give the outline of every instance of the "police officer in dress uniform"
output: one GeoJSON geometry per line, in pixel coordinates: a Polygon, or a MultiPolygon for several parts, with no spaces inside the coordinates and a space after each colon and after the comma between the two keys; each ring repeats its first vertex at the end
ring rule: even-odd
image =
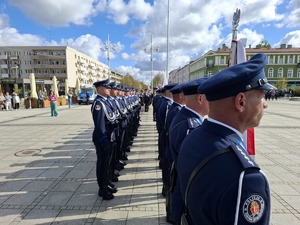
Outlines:
{"type": "Polygon", "coordinates": [[[264,98],[264,90],[277,89],[268,83],[264,72],[264,68],[267,62],[267,57],[263,54],[257,54],[248,61],[225,69],[210,78],[199,87],[199,92],[205,94],[209,104],[209,118],[205,120],[201,126],[197,128],[183,140],[179,154],[177,166],[182,192],[184,196],[186,208],[182,221],[184,223],[212,225],[270,225],[270,192],[267,178],[256,163],[250,157],[243,143],[242,134],[249,128],[258,126],[262,117],[267,104],[264,98]]]}
{"type": "MultiPolygon", "coordinates": [[[[171,185],[169,193],[170,202],[169,213],[169,218],[174,224],[179,225],[181,220],[181,216],[184,211],[184,203],[181,192],[180,188],[180,184],[177,173],[177,159],[179,152],[181,144],[186,136],[194,130],[197,127],[201,125],[203,121],[203,117],[208,114],[208,102],[204,94],[199,94],[197,88],[208,78],[199,78],[183,84],[180,88],[184,95],[185,103],[186,105],[182,107],[182,108],[173,119],[169,128],[169,132],[168,136],[169,140],[169,149],[170,153],[167,155],[171,155],[172,159],[171,180],[171,185]]],[[[171,91],[174,89],[172,87],[171,91]]]]}
{"type": "Polygon", "coordinates": [[[173,96],[171,92],[170,91],[171,88],[175,87],[178,83],[175,84],[169,84],[164,86],[165,92],[165,96],[162,98],[160,106],[158,110],[158,116],[159,120],[157,121],[159,137],[158,138],[160,161],[160,165],[162,169],[162,173],[163,185],[162,193],[163,197],[168,189],[169,183],[169,174],[164,173],[167,171],[168,165],[166,159],[165,151],[166,147],[166,130],[165,126],[166,122],[166,116],[170,107],[173,103],[173,96]]]}
{"type": "Polygon", "coordinates": [[[144,99],[143,97],[145,106],[145,112],[148,112],[149,108],[149,106],[151,103],[151,96],[149,94],[149,90],[147,89],[145,89],[144,94],[144,99]]]}
{"type": "Polygon", "coordinates": [[[109,79],[100,81],[94,83],[98,94],[95,99],[92,105],[91,110],[94,123],[94,129],[92,138],[96,149],[97,161],[96,168],[96,172],[97,180],[99,188],[98,195],[102,197],[104,201],[105,200],[110,200],[114,198],[113,192],[115,192],[114,187],[109,186],[109,166],[113,147],[114,137],[115,135],[114,130],[116,126],[116,117],[112,108],[107,99],[110,92],[109,79]]]}

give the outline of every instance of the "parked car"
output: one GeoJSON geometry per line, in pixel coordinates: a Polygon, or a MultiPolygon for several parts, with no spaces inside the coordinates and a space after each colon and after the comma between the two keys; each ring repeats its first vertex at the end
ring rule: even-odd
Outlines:
{"type": "Polygon", "coordinates": [[[88,104],[89,104],[93,103],[94,99],[96,96],[96,91],[94,87],[83,87],[78,94],[77,98],[78,104],[83,104],[81,103],[88,104]],[[87,93],[89,96],[88,103],[87,102],[87,93]]]}

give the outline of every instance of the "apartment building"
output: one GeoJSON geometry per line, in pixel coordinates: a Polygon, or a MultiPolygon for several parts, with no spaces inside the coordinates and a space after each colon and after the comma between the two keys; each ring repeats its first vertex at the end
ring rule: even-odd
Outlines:
{"type": "MultiPolygon", "coordinates": [[[[262,53],[267,54],[268,62],[265,68],[265,72],[269,82],[276,85],[280,80],[285,79],[288,85],[300,85],[300,48],[293,48],[292,45],[287,45],[283,44],[278,48],[271,48],[270,46],[262,47],[261,45],[257,45],[254,49],[249,46],[246,50],[246,58],[249,59],[254,55],[258,53],[262,53]]],[[[189,63],[189,80],[191,80],[202,77],[208,77],[212,76],[222,70],[228,66],[229,57],[231,49],[224,45],[216,51],[209,51],[199,58],[189,63]]],[[[181,79],[174,77],[174,71],[172,75],[172,80],[181,79]]],[[[179,72],[177,75],[179,76],[179,72]]]]}
{"type": "Polygon", "coordinates": [[[190,65],[191,64],[188,64],[183,67],[177,69],[170,72],[169,81],[169,83],[181,83],[189,81],[190,65]]]}
{"type": "Polygon", "coordinates": [[[22,88],[24,92],[30,89],[29,82],[29,75],[34,72],[37,85],[37,90],[41,90],[46,87],[48,91],[51,87],[53,75],[57,77],[59,89],[64,90],[65,80],[68,79],[68,85],[71,87],[75,87],[77,78],[79,78],[81,86],[91,86],[95,81],[108,78],[109,77],[113,80],[119,81],[122,79],[122,75],[110,70],[108,66],[90,57],[85,54],[67,46],[0,46],[0,78],[2,90],[11,92],[15,87],[22,88]]]}

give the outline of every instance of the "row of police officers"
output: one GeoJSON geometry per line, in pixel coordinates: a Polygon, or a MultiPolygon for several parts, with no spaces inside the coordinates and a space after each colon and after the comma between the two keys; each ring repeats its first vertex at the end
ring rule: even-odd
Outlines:
{"type": "Polygon", "coordinates": [[[140,117],[140,111],[141,107],[139,101],[138,90],[133,88],[117,85],[116,82],[110,82],[108,78],[107,80],[99,81],[94,83],[97,93],[91,108],[92,117],[94,122],[94,129],[92,139],[96,149],[97,160],[96,167],[96,175],[99,189],[98,194],[100,196],[105,200],[110,200],[114,198],[113,193],[117,193],[117,189],[113,183],[118,181],[119,171],[123,169],[126,164],[127,154],[130,150],[134,136],[136,136],[139,125],[140,117]]]}
{"type": "Polygon", "coordinates": [[[163,188],[162,193],[166,198],[167,221],[173,224],[216,225],[242,225],[247,224],[270,225],[270,192],[267,178],[256,163],[249,155],[243,139],[243,133],[249,128],[258,126],[262,117],[267,104],[264,98],[265,91],[277,89],[267,82],[264,70],[267,61],[266,54],[257,54],[247,62],[227,68],[209,78],[201,78],[179,84],[169,84],[157,90],[153,100],[154,119],[159,136],[158,141],[158,156],[162,172],[163,188]]]}

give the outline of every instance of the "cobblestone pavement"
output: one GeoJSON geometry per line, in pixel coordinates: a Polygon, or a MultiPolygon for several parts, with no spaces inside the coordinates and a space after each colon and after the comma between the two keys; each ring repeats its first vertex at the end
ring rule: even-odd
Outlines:
{"type": "MultiPolygon", "coordinates": [[[[128,164],[122,172],[116,185],[119,190],[112,201],[103,201],[97,195],[97,185],[95,175],[95,163],[96,159],[94,147],[91,141],[91,135],[93,128],[89,106],[81,105],[75,105],[69,110],[66,105],[58,107],[59,117],[50,117],[50,109],[37,109],[14,111],[0,111],[0,225],[13,224],[71,224],[138,225],[142,224],[159,225],[167,224],[165,220],[164,200],[161,196],[161,172],[158,168],[157,153],[157,136],[152,116],[152,106],[149,112],[141,112],[141,125],[129,156],[128,164]]],[[[255,128],[256,142],[256,160],[268,177],[272,194],[272,225],[300,225],[300,217],[300,101],[290,101],[285,98],[277,101],[271,101],[259,127],[255,128]]]]}

